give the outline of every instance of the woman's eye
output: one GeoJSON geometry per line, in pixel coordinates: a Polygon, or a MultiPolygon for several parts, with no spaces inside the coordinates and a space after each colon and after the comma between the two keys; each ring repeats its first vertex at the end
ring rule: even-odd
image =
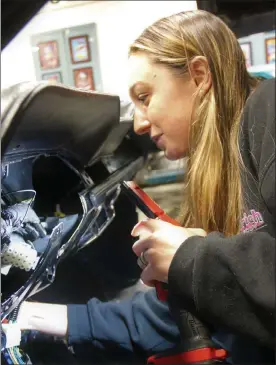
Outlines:
{"type": "Polygon", "coordinates": [[[147,100],[148,96],[147,94],[141,94],[143,95],[139,95],[138,98],[139,102],[142,102],[140,103],[145,104],[146,100],[147,100]]]}

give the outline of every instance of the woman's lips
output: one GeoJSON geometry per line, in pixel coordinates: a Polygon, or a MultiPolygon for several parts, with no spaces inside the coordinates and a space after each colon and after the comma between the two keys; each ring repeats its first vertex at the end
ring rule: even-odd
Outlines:
{"type": "Polygon", "coordinates": [[[162,136],[163,138],[163,134],[160,134],[160,135],[152,137],[153,142],[157,145],[158,148],[162,150],[163,148],[164,150],[164,142],[162,136]]]}

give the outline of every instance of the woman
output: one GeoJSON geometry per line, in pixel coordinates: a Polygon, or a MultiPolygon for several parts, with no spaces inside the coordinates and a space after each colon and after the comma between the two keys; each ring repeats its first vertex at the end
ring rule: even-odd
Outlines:
{"type": "MultiPolygon", "coordinates": [[[[145,30],[130,48],[129,57],[130,74],[129,81],[130,95],[136,107],[135,128],[137,134],[148,133],[160,149],[172,160],[188,157],[184,203],[180,217],[184,228],[176,227],[164,222],[149,220],[138,223],[132,232],[133,236],[141,236],[132,249],[138,256],[142,255],[148,264],[142,273],[142,281],[151,286],[154,280],[168,282],[169,290],[187,310],[198,315],[215,329],[220,328],[236,335],[230,344],[234,363],[248,362],[265,363],[265,358],[273,353],[274,340],[275,274],[274,251],[275,223],[272,213],[275,207],[274,179],[275,141],[275,116],[271,119],[274,108],[267,101],[276,90],[271,83],[264,82],[257,86],[257,81],[251,78],[246,69],[243,53],[233,33],[218,17],[203,11],[193,11],[177,14],[160,20],[145,30]],[[242,122],[240,120],[247,99],[251,93],[242,122]]],[[[170,315],[167,305],[158,301],[154,289],[144,293],[138,293],[131,299],[120,302],[102,303],[95,299],[90,300],[87,305],[75,306],[62,306],[39,303],[23,303],[19,317],[23,328],[30,328],[61,336],[68,335],[70,344],[91,340],[95,347],[107,348],[110,344],[130,351],[141,350],[147,354],[173,347],[179,339],[178,331],[170,315]]]]}

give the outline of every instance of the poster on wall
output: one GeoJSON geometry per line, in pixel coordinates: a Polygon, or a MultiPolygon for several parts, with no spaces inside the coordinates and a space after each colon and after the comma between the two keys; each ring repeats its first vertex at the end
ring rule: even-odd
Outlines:
{"type": "Polygon", "coordinates": [[[95,90],[93,74],[93,71],[91,67],[87,67],[89,68],[84,68],[76,69],[72,72],[74,72],[74,83],[75,87],[80,89],[87,90],[95,90]]]}
{"type": "Polygon", "coordinates": [[[253,65],[252,54],[252,49],[251,42],[245,42],[240,44],[242,50],[245,57],[246,65],[247,68],[252,66],[253,65]]]}
{"type": "Polygon", "coordinates": [[[77,36],[69,38],[70,48],[71,60],[73,64],[82,63],[91,61],[91,56],[88,37],[87,35],[80,35],[82,36],[77,36]]]}
{"type": "Polygon", "coordinates": [[[265,39],[266,58],[266,63],[270,64],[274,64],[275,62],[275,38],[267,38],[269,39],[265,39]]]}
{"type": "Polygon", "coordinates": [[[49,81],[50,82],[55,84],[57,83],[61,83],[62,81],[62,77],[60,72],[54,72],[52,73],[46,73],[42,75],[42,79],[45,80],[49,81]]]}
{"type": "Polygon", "coordinates": [[[38,44],[39,52],[40,66],[42,70],[44,70],[56,68],[60,66],[58,47],[57,41],[49,41],[47,42],[43,42],[38,44]]]}

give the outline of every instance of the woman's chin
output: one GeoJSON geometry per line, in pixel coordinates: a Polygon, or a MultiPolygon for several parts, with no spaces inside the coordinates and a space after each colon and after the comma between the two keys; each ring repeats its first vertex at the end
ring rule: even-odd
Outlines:
{"type": "Polygon", "coordinates": [[[173,153],[169,151],[165,150],[164,153],[166,158],[171,161],[174,161],[182,158],[182,156],[178,153],[173,153]]]}
{"type": "Polygon", "coordinates": [[[185,153],[178,150],[169,149],[165,149],[164,151],[165,157],[169,160],[173,161],[181,159],[185,157],[185,153]]]}

